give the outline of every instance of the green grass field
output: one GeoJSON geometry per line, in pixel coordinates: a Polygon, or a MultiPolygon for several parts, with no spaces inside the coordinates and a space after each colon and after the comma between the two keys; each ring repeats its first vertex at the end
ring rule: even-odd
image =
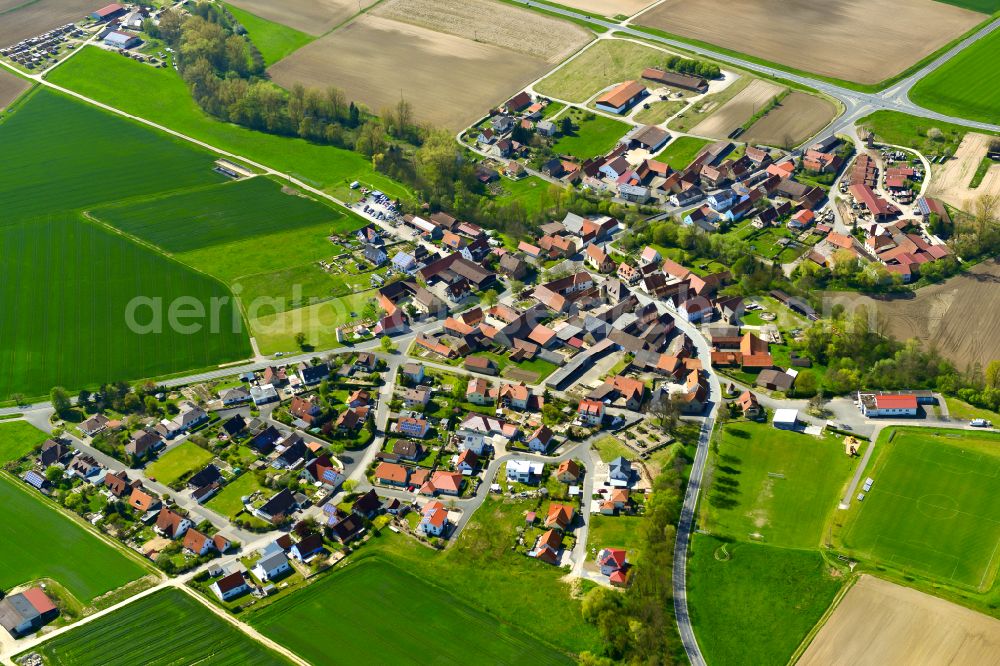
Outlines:
{"type": "Polygon", "coordinates": [[[946,397],[946,402],[950,417],[959,420],[971,420],[981,418],[1000,424],[1000,414],[986,409],[976,407],[956,398],[946,397]]]}
{"type": "Polygon", "coordinates": [[[304,196],[284,193],[278,183],[262,177],[222,185],[187,191],[95,209],[92,213],[96,218],[171,253],[177,260],[227,282],[239,296],[245,308],[250,308],[255,299],[285,298],[289,304],[281,310],[297,307],[303,303],[290,303],[294,296],[303,301],[325,298],[370,288],[367,276],[329,275],[316,262],[344,251],[328,241],[328,236],[360,229],[366,223],[359,217],[304,196]]]}
{"type": "Polygon", "coordinates": [[[681,170],[687,167],[704,147],[711,142],[709,140],[688,136],[680,136],[666,146],[656,157],[656,159],[667,164],[676,170],[681,170]]]}
{"type": "Polygon", "coordinates": [[[119,109],[156,122],[230,152],[245,156],[297,177],[311,185],[344,197],[350,194],[349,185],[354,179],[364,182],[392,196],[407,198],[413,196],[404,186],[376,172],[368,159],[353,151],[315,144],[308,141],[258,132],[220,121],[203,112],[192,99],[186,85],[172,68],[156,69],[101,49],[88,47],[52,71],[49,77],[52,81],[119,109]]]}
{"type": "Polygon", "coordinates": [[[919,81],[910,92],[910,99],[921,106],[952,116],[996,124],[1000,118],[1000,69],[997,65],[1000,60],[1000,33],[994,31],[966,49],[919,81]]]}
{"type": "Polygon", "coordinates": [[[267,20],[226,3],[226,7],[246,30],[248,36],[261,53],[267,65],[271,65],[312,41],[314,37],[290,27],[267,20]]]}
{"type": "Polygon", "coordinates": [[[557,154],[569,154],[585,160],[606,153],[614,147],[617,143],[629,130],[631,126],[623,122],[602,116],[594,114],[588,120],[588,113],[574,109],[569,112],[573,117],[576,128],[573,134],[561,136],[552,146],[553,152],[557,154]]]}
{"type": "Polygon", "coordinates": [[[831,511],[835,510],[857,464],[857,459],[845,456],[842,438],[814,436],[776,429],[768,424],[740,422],[727,424],[718,439],[718,453],[714,458],[712,481],[702,505],[701,526],[713,534],[726,535],[743,540],[755,539],[773,545],[797,548],[819,547],[823,528],[831,511]]]}
{"type": "MultiPolygon", "coordinates": [[[[163,375],[212,365],[249,356],[250,348],[239,313],[224,285],[83,219],[79,210],[124,196],[147,196],[163,189],[210,185],[223,179],[212,171],[211,154],[62,96],[41,89],[0,123],[0,153],[20,157],[0,163],[0,199],[5,203],[0,233],[0,299],[5,305],[0,316],[0,400],[16,392],[39,397],[56,384],[73,388],[108,381],[163,375]],[[210,312],[212,298],[219,299],[220,331],[212,333],[206,328],[186,335],[168,324],[166,309],[180,298],[195,301],[210,312]],[[137,296],[155,300],[165,315],[160,332],[132,332],[127,325],[127,307],[137,296]]],[[[148,323],[153,316],[148,306],[135,311],[137,322],[148,323]]]]}
{"type": "Polygon", "coordinates": [[[190,441],[186,441],[171,449],[157,460],[148,466],[145,471],[147,475],[156,478],[158,482],[169,485],[186,474],[198,471],[206,465],[213,459],[214,455],[190,441]]]}
{"type": "Polygon", "coordinates": [[[600,549],[609,547],[616,548],[623,548],[630,551],[630,559],[637,560],[635,554],[642,542],[642,529],[644,518],[640,516],[606,516],[594,513],[591,517],[591,522],[588,535],[588,548],[600,549]]]}
{"type": "MultiPolygon", "coordinates": [[[[188,252],[210,246],[217,246],[253,238],[265,245],[271,245],[266,237],[272,234],[320,226],[328,233],[349,229],[353,223],[363,227],[363,220],[308,197],[282,193],[281,184],[264,177],[258,177],[206,188],[168,194],[139,201],[129,201],[91,210],[94,216],[129,234],[160,247],[172,254],[188,252]]],[[[275,268],[287,265],[287,259],[275,268]]],[[[288,254],[290,248],[281,248],[288,254]]]]}
{"type": "Polygon", "coordinates": [[[39,445],[49,438],[48,434],[36,428],[26,421],[16,421],[14,422],[0,422],[0,464],[18,459],[31,451],[35,446],[39,445]]]}
{"type": "Polygon", "coordinates": [[[685,107],[688,102],[677,100],[672,101],[650,102],[650,108],[640,111],[634,116],[634,120],[640,123],[656,125],[662,123],[685,107]]]}
{"type": "Polygon", "coordinates": [[[938,1],[979,12],[991,14],[1000,10],[1000,0],[938,0],[938,1]]]}
{"type": "Polygon", "coordinates": [[[745,664],[785,664],[808,633],[830,606],[843,581],[830,575],[828,567],[818,553],[747,543],[727,543],[713,537],[695,534],[691,542],[688,570],[688,603],[691,619],[706,661],[714,666],[735,666],[745,664]]]}
{"type": "Polygon", "coordinates": [[[928,156],[941,155],[945,153],[953,154],[964,136],[970,130],[961,126],[931,119],[927,119],[892,111],[878,111],[857,122],[858,127],[867,127],[874,131],[878,140],[895,145],[900,145],[917,150],[928,156]],[[932,138],[932,129],[940,130],[940,138],[932,138]]]}
{"type": "Polygon", "coordinates": [[[662,65],[668,56],[663,51],[624,40],[599,40],[579,56],[535,85],[535,89],[539,94],[581,104],[608,86],[627,80],[638,80],[646,67],[662,65]]]}
{"type": "Polygon", "coordinates": [[[331,657],[330,645],[337,645],[337,654],[347,661],[366,663],[406,663],[449,664],[469,662],[484,663],[511,663],[530,653],[532,663],[554,664],[573,663],[568,658],[520,631],[471,606],[446,590],[430,584],[395,565],[379,558],[367,558],[249,616],[249,621],[265,634],[313,663],[322,663],[331,657]],[[349,600],[350,622],[343,622],[344,607],[337,600],[349,600]],[[325,641],[314,640],[320,632],[325,641]],[[371,639],[377,631],[378,640],[371,639]]]}
{"type": "MultiPolygon", "coordinates": [[[[526,214],[532,215],[540,211],[551,207],[554,203],[554,199],[550,192],[553,185],[536,176],[527,176],[516,181],[505,178],[499,182],[505,193],[494,198],[505,203],[516,201],[522,205],[526,214]]],[[[563,189],[557,185],[556,189],[563,189]]]]}
{"type": "Polygon", "coordinates": [[[263,486],[257,482],[255,475],[251,473],[244,473],[235,480],[227,484],[216,496],[209,500],[206,506],[220,514],[231,517],[243,510],[242,497],[247,496],[258,490],[265,490],[263,486]]]}
{"type": "Polygon", "coordinates": [[[251,329],[262,352],[266,354],[278,351],[294,351],[299,347],[295,341],[295,334],[301,330],[307,334],[307,343],[317,348],[330,348],[338,346],[336,338],[336,328],[357,320],[357,316],[351,316],[351,312],[361,313],[368,301],[377,298],[376,290],[369,290],[295,309],[278,312],[262,309],[256,317],[251,314],[250,323],[251,329]]]}
{"type": "Polygon", "coordinates": [[[994,433],[939,430],[924,428],[898,428],[883,430],[876,445],[875,459],[864,474],[874,479],[874,485],[863,502],[853,502],[840,538],[843,549],[856,557],[910,574],[917,574],[944,583],[983,592],[992,586],[1000,563],[1000,504],[996,500],[1000,485],[1000,436],[994,433]]]}
{"type": "Polygon", "coordinates": [[[242,666],[246,664],[289,664],[288,660],[265,647],[204,607],[200,602],[181,590],[167,589],[142,598],[125,607],[40,644],[33,649],[43,656],[46,664],[74,666],[126,666],[139,663],[149,666],[167,666],[201,663],[225,666],[242,666]]]}
{"type": "Polygon", "coordinates": [[[59,513],[32,489],[0,475],[0,506],[4,507],[0,524],[0,588],[5,589],[41,578],[53,578],[84,604],[105,593],[143,576],[147,571],[137,562],[112,547],[69,518],[59,513]]]}

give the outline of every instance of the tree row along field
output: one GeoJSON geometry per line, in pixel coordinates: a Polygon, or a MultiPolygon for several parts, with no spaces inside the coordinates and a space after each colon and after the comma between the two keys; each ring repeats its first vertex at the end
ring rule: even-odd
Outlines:
{"type": "Polygon", "coordinates": [[[249,339],[226,286],[85,219],[82,210],[125,197],[149,195],[165,189],[210,185],[224,179],[212,170],[212,154],[53,92],[39,90],[0,124],[0,154],[19,156],[0,164],[0,200],[4,201],[5,222],[0,229],[0,297],[5,306],[0,315],[0,400],[16,393],[37,397],[56,384],[77,387],[111,380],[162,375],[248,357],[249,339]],[[138,296],[168,304],[184,297],[208,305],[212,299],[225,299],[217,318],[227,324],[213,335],[203,330],[189,335],[165,325],[160,332],[131,331],[125,318],[129,303],[138,296]]]}

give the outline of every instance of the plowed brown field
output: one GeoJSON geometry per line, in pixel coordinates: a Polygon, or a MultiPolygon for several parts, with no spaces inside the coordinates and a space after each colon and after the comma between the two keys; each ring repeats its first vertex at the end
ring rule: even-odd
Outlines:
{"type": "Polygon", "coordinates": [[[880,300],[857,294],[839,294],[832,299],[849,307],[863,305],[876,308],[888,326],[888,333],[900,340],[917,338],[927,346],[933,346],[961,370],[978,361],[984,367],[992,360],[1000,358],[1000,349],[995,341],[1000,339],[1000,262],[993,260],[978,265],[970,271],[939,284],[921,288],[909,299],[880,300]]]}
{"type": "Polygon", "coordinates": [[[797,69],[864,84],[878,83],[904,70],[986,19],[986,15],[932,0],[832,0],[822,2],[804,0],[668,0],[639,17],[637,23],[720,46],[797,69]]]}
{"type": "Polygon", "coordinates": [[[892,664],[911,666],[937,666],[941,664],[961,664],[965,666],[984,666],[996,664],[1000,650],[1000,620],[985,615],[915,590],[865,575],[851,589],[805,651],[797,666],[882,666],[892,664]]]}

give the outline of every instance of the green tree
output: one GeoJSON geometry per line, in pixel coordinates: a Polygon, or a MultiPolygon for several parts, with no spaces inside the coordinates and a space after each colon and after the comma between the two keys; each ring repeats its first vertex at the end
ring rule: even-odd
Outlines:
{"type": "Polygon", "coordinates": [[[491,307],[496,304],[498,300],[498,296],[497,292],[493,289],[489,289],[483,293],[482,300],[485,306],[491,307]]]}
{"type": "Polygon", "coordinates": [[[69,412],[72,406],[69,394],[64,387],[54,387],[50,393],[50,401],[57,414],[63,415],[69,412]]]}
{"type": "Polygon", "coordinates": [[[49,466],[45,472],[45,476],[46,480],[53,484],[62,478],[63,474],[63,470],[56,466],[49,466]]]}
{"type": "Polygon", "coordinates": [[[985,370],[985,381],[987,388],[995,389],[1000,387],[1000,359],[990,361],[985,370]]]}
{"type": "Polygon", "coordinates": [[[306,337],[305,333],[300,331],[300,332],[296,333],[294,338],[297,345],[300,349],[304,349],[306,341],[306,337]]]}
{"type": "Polygon", "coordinates": [[[396,347],[393,341],[388,335],[384,335],[380,340],[380,346],[383,352],[387,353],[391,353],[395,351],[396,347]]]}

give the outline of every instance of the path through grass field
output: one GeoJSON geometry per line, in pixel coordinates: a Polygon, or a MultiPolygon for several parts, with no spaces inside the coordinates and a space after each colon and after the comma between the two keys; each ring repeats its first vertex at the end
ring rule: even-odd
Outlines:
{"type": "Polygon", "coordinates": [[[87,47],[50,73],[49,80],[124,111],[137,115],[236,154],[242,155],[297,177],[311,185],[344,197],[350,195],[349,184],[356,179],[395,197],[409,198],[411,194],[404,186],[376,172],[370,161],[360,154],[349,150],[311,143],[303,139],[284,137],[251,130],[213,118],[201,110],[193,100],[185,83],[172,68],[156,69],[95,47],[87,47]]]}
{"type": "Polygon", "coordinates": [[[753,543],[729,542],[696,533],[691,541],[688,571],[688,604],[692,622],[706,661],[713,666],[740,666],[744,664],[785,664],[805,637],[831,604],[844,580],[830,575],[830,569],[818,552],[779,548],[753,543]]]}

